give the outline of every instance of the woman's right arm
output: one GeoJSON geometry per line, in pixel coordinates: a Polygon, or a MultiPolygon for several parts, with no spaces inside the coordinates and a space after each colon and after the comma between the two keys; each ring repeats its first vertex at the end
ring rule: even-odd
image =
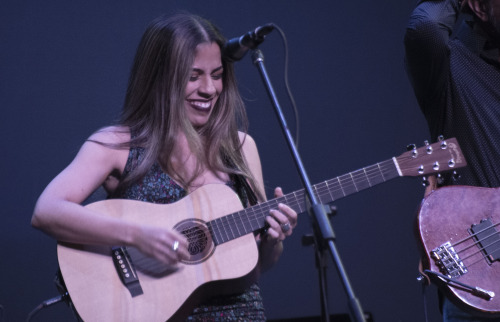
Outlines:
{"type": "MultiPolygon", "coordinates": [[[[179,234],[173,231],[150,226],[139,225],[119,219],[100,215],[80,204],[94,191],[113,173],[117,172],[122,173],[128,156],[128,150],[112,148],[90,141],[86,141],[71,164],[52,180],[43,192],[37,201],[32,219],[32,225],[58,240],[81,244],[118,245],[130,245],[135,246],[146,254],[168,264],[174,263],[181,257],[187,256],[185,239],[179,234]],[[175,240],[179,240],[182,244],[177,253],[172,250],[172,246],[175,240]]],[[[112,130],[105,130],[95,133],[90,139],[106,143],[114,144],[126,141],[128,135],[112,130]]]]}

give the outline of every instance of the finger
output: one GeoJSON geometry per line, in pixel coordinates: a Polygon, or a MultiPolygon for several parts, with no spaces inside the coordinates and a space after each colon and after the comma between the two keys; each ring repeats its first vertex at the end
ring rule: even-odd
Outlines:
{"type": "Polygon", "coordinates": [[[164,264],[168,266],[175,265],[178,261],[178,256],[174,250],[170,247],[166,246],[168,247],[164,247],[156,249],[155,249],[150,253],[151,257],[152,257],[164,264]]]}
{"type": "Polygon", "coordinates": [[[275,239],[282,241],[284,240],[287,234],[284,231],[282,227],[282,223],[281,223],[271,216],[266,216],[266,220],[269,226],[268,233],[268,235],[272,236],[275,239]]]}
{"type": "Polygon", "coordinates": [[[292,228],[295,227],[296,220],[290,218],[284,213],[278,210],[271,210],[270,212],[272,217],[275,219],[280,227],[281,231],[283,232],[285,236],[290,236],[292,233],[292,228]]]}
{"type": "Polygon", "coordinates": [[[281,187],[276,187],[274,191],[274,194],[275,198],[278,198],[283,196],[283,192],[281,187]]]}
{"type": "Polygon", "coordinates": [[[290,223],[292,227],[295,227],[297,223],[297,213],[291,208],[287,205],[280,203],[278,206],[279,211],[285,215],[290,223]]]}
{"type": "Polygon", "coordinates": [[[189,246],[189,242],[186,236],[182,233],[176,230],[172,230],[171,232],[170,230],[170,245],[172,248],[176,248],[174,246],[174,242],[177,241],[178,243],[178,247],[176,247],[177,252],[179,252],[186,253],[189,246]]]}
{"type": "Polygon", "coordinates": [[[277,230],[273,228],[269,228],[266,232],[265,236],[264,237],[264,241],[273,244],[275,244],[283,240],[284,238],[285,237],[280,237],[283,235],[278,228],[278,230],[277,230]]]}
{"type": "Polygon", "coordinates": [[[268,226],[268,230],[271,229],[275,229],[273,230],[278,231],[280,227],[280,223],[273,217],[272,212],[274,211],[271,211],[271,215],[266,217],[265,219],[269,227],[268,226]]]}
{"type": "Polygon", "coordinates": [[[188,247],[189,245],[187,240],[184,235],[178,233],[176,237],[174,234],[174,238],[173,240],[169,245],[169,246],[173,253],[174,258],[176,261],[185,260],[189,258],[189,254],[188,247]]]}
{"type": "Polygon", "coordinates": [[[188,243],[188,241],[185,235],[177,231],[173,230],[172,233],[172,238],[175,240],[179,241],[179,242],[182,246],[187,247],[188,243]]]}
{"type": "Polygon", "coordinates": [[[289,222],[288,217],[284,213],[279,210],[275,209],[271,209],[273,210],[270,210],[270,215],[277,221],[278,225],[281,225],[286,223],[289,222]]]}

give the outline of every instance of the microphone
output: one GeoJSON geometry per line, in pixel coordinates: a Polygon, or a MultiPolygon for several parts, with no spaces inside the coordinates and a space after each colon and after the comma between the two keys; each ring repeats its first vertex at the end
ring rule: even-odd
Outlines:
{"type": "Polygon", "coordinates": [[[239,37],[233,38],[226,42],[223,48],[223,55],[227,61],[232,62],[237,61],[243,58],[248,51],[248,50],[257,48],[264,40],[265,36],[271,32],[275,27],[273,23],[269,23],[262,26],[257,27],[255,30],[247,32],[247,33],[239,37]]]}

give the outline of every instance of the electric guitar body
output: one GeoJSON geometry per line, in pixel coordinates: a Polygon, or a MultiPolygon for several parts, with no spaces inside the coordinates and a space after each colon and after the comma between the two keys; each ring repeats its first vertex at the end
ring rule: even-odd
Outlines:
{"type": "Polygon", "coordinates": [[[422,247],[424,268],[428,270],[426,275],[430,277],[438,286],[448,294],[450,299],[457,305],[473,313],[491,317],[500,317],[500,251],[500,236],[499,232],[500,216],[500,189],[463,186],[450,186],[436,189],[422,201],[418,217],[418,233],[422,247]],[[436,272],[445,276],[444,278],[431,272],[436,272]]]}

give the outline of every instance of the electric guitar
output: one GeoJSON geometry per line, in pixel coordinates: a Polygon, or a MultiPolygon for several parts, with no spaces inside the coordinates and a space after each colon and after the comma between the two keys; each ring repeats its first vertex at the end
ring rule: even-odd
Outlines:
{"type": "Polygon", "coordinates": [[[423,264],[425,274],[448,294],[453,302],[464,309],[481,315],[493,317],[500,317],[500,299],[495,295],[500,294],[500,236],[499,232],[500,218],[500,188],[486,188],[466,186],[448,186],[437,189],[423,199],[418,216],[418,231],[423,253],[423,264]]]}
{"type": "MultiPolygon", "coordinates": [[[[59,264],[70,298],[83,321],[165,321],[186,314],[202,299],[215,294],[230,292],[243,287],[256,279],[258,252],[253,232],[257,232],[265,227],[265,218],[273,208],[277,208],[278,203],[286,203],[298,213],[306,213],[305,191],[301,190],[243,209],[239,199],[233,190],[222,184],[214,184],[201,187],[177,202],[165,205],[129,200],[110,199],[93,203],[86,206],[105,216],[120,218],[129,221],[177,230],[188,238],[190,258],[175,267],[165,267],[131,247],[112,247],[74,244],[59,242],[57,248],[59,264]]],[[[399,156],[314,185],[313,190],[320,202],[326,204],[400,176],[420,176],[464,167],[466,163],[456,139],[448,139],[419,148],[414,147],[399,156]]]]}

